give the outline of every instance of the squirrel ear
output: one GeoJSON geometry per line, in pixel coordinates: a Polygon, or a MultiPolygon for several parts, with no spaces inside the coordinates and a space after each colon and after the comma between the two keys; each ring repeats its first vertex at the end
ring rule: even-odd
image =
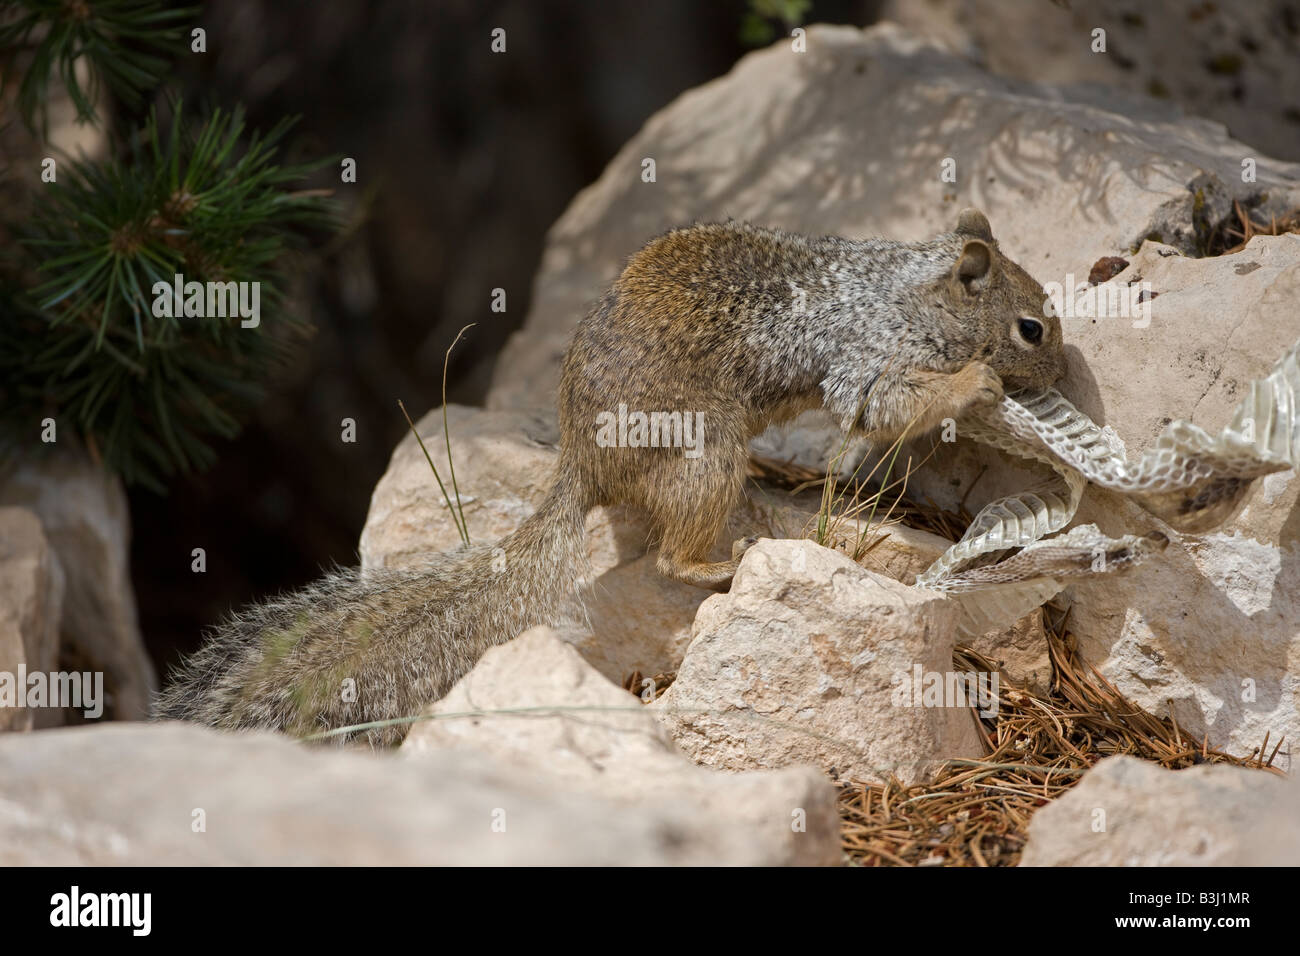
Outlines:
{"type": "Polygon", "coordinates": [[[958,234],[970,236],[988,241],[993,241],[990,223],[984,214],[976,208],[968,207],[960,212],[955,231],[958,234]]]}
{"type": "Polygon", "coordinates": [[[992,251],[987,243],[979,239],[972,239],[966,242],[954,270],[956,276],[970,291],[977,291],[985,284],[992,269],[992,251]]]}

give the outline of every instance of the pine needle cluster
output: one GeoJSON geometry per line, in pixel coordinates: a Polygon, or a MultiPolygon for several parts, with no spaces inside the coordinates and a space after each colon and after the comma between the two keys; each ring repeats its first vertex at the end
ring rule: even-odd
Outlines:
{"type": "MultiPolygon", "coordinates": [[[[32,183],[33,215],[25,222],[4,225],[21,240],[0,265],[0,453],[39,447],[42,422],[53,418],[62,436],[69,429],[126,480],[162,491],[173,474],[207,467],[215,460],[214,439],[232,439],[301,340],[305,325],[285,303],[293,253],[338,224],[327,191],[302,188],[308,175],[322,164],[285,164],[283,142],[293,122],[286,119],[264,134],[248,130],[241,107],[190,116],[178,100],[167,110],[149,109],[136,132],[114,145],[103,161],[59,157],[55,182],[41,181],[39,168],[3,170],[32,183]],[[177,275],[186,283],[256,283],[260,319],[248,328],[238,314],[187,315],[170,307],[177,275]]],[[[181,32],[175,13],[150,0],[97,1],[84,19],[76,1],[21,0],[21,15],[0,24],[0,43],[34,42],[16,96],[25,120],[41,128],[48,88],[57,73],[83,118],[95,117],[93,88],[107,85],[123,106],[140,101],[163,74],[155,50],[179,49],[181,32]],[[76,58],[85,58],[92,80],[77,79],[76,58]]]]}

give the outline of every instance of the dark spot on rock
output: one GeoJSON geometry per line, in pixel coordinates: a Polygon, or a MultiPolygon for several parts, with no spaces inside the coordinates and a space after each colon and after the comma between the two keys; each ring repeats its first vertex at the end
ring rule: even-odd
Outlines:
{"type": "Polygon", "coordinates": [[[1138,648],[1141,653],[1149,659],[1156,663],[1162,663],[1164,660],[1163,656],[1157,649],[1145,644],[1139,644],[1138,648]]]}
{"type": "Polygon", "coordinates": [[[1240,72],[1244,62],[1243,58],[1237,53],[1223,53],[1215,56],[1206,62],[1206,67],[1212,74],[1219,75],[1232,76],[1240,72]]]}
{"type": "Polygon", "coordinates": [[[1106,282],[1127,268],[1129,264],[1127,260],[1117,256],[1099,258],[1092,266],[1087,280],[1090,285],[1095,285],[1106,282]]]}
{"type": "Polygon", "coordinates": [[[1260,264],[1257,262],[1252,261],[1252,262],[1237,264],[1234,268],[1234,272],[1238,275],[1246,275],[1260,268],[1260,264]]]}

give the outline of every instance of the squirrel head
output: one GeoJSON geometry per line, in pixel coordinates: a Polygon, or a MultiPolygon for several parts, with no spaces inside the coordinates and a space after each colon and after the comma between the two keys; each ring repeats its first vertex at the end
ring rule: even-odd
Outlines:
{"type": "Polygon", "coordinates": [[[948,342],[956,344],[956,353],[947,357],[960,364],[973,360],[983,361],[997,372],[1008,388],[1044,388],[1064,375],[1065,363],[1060,322],[1052,310],[1046,292],[1024,269],[1000,252],[987,218],[976,208],[963,209],[951,237],[955,255],[952,267],[932,291],[938,296],[940,308],[950,319],[948,342]]]}

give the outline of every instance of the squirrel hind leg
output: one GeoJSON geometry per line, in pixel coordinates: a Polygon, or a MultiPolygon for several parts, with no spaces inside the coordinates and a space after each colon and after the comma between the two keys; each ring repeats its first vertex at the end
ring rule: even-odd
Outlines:
{"type": "Polygon", "coordinates": [[[738,566],[740,554],[733,549],[732,560],[716,562],[709,561],[709,554],[725,524],[743,484],[747,454],[745,447],[737,443],[736,448],[724,450],[715,446],[710,463],[691,462],[675,475],[658,475],[659,480],[647,482],[648,509],[661,534],[657,568],[664,576],[706,589],[727,590],[738,566]]]}

